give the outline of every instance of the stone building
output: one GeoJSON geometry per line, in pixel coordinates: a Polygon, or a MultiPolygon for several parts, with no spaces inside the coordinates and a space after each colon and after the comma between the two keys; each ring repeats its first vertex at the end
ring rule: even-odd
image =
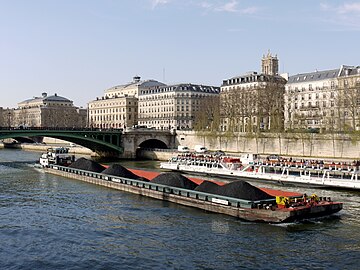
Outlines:
{"type": "Polygon", "coordinates": [[[4,110],[1,106],[0,109],[0,127],[5,127],[6,125],[4,121],[4,110]]]}
{"type": "Polygon", "coordinates": [[[86,127],[87,112],[86,109],[81,109],[73,105],[73,101],[55,94],[49,97],[47,93],[43,93],[41,97],[35,97],[18,103],[18,108],[3,110],[3,117],[5,125],[13,127],[57,127],[61,128],[86,127]]]}
{"type": "Polygon", "coordinates": [[[178,84],[174,85],[171,85],[155,87],[145,90],[140,91],[139,96],[139,125],[142,125],[158,129],[193,129],[195,117],[200,108],[201,100],[207,97],[214,96],[218,96],[220,91],[220,87],[191,84],[178,84]]]}
{"type": "Polygon", "coordinates": [[[89,116],[89,126],[99,128],[122,128],[131,127],[138,124],[138,99],[139,93],[152,87],[164,86],[166,84],[153,80],[140,80],[140,76],[135,76],[132,82],[122,85],[115,86],[105,90],[103,97],[99,98],[88,103],[89,116]]]}
{"type": "Polygon", "coordinates": [[[322,71],[318,71],[290,76],[286,86],[284,98],[285,122],[285,128],[289,130],[305,129],[322,132],[325,131],[339,131],[347,129],[359,129],[359,124],[358,113],[360,102],[359,84],[360,70],[358,67],[348,66],[342,66],[338,69],[335,69],[322,71]]]}
{"type": "Polygon", "coordinates": [[[277,56],[272,56],[269,52],[266,56],[264,55],[262,59],[262,71],[259,75],[257,72],[252,72],[239,76],[224,80],[221,86],[220,102],[221,106],[221,125],[220,129],[223,131],[246,132],[255,132],[261,130],[281,131],[283,128],[283,108],[284,104],[283,99],[287,75],[278,75],[278,60],[277,56]]]}
{"type": "Polygon", "coordinates": [[[343,131],[360,130],[360,66],[342,66],[339,73],[338,80],[338,99],[337,103],[340,105],[335,114],[335,126],[338,130],[343,131]]]}

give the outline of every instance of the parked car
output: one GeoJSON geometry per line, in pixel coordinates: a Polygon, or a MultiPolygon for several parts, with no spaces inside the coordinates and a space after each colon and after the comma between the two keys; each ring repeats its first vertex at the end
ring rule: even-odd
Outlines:
{"type": "Polygon", "coordinates": [[[199,153],[203,153],[207,152],[207,148],[205,146],[201,145],[195,145],[194,149],[195,151],[195,152],[199,153]]]}
{"type": "Polygon", "coordinates": [[[190,151],[189,147],[185,146],[178,146],[178,152],[189,152],[190,151]]]}

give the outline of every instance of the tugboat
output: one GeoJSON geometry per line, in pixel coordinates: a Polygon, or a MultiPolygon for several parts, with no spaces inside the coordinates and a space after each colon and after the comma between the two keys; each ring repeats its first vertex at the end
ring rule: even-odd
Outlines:
{"type": "Polygon", "coordinates": [[[70,154],[69,153],[69,148],[61,147],[58,147],[54,148],[48,148],[46,153],[43,153],[39,160],[40,166],[40,167],[45,168],[43,167],[48,167],[51,165],[69,166],[75,160],[75,156],[70,154]]]}

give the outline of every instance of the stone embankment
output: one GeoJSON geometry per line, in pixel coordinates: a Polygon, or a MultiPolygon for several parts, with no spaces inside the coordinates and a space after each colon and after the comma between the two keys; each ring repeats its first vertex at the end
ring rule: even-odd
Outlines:
{"type": "Polygon", "coordinates": [[[210,150],[221,150],[230,153],[253,153],[263,155],[270,155],[275,154],[283,156],[294,157],[350,160],[356,160],[360,159],[360,134],[327,134],[305,133],[261,133],[257,134],[239,133],[230,134],[222,133],[216,133],[188,131],[177,131],[176,141],[177,145],[187,146],[191,149],[195,149],[195,145],[203,145],[210,150]]]}
{"type": "MultiPolygon", "coordinates": [[[[46,152],[48,148],[55,147],[68,147],[69,149],[69,153],[74,154],[89,155],[94,156],[97,154],[89,149],[79,146],[72,147],[67,144],[39,144],[21,143],[23,144],[18,144],[11,146],[9,146],[9,148],[26,150],[27,151],[33,151],[46,152]]],[[[4,148],[4,144],[0,142],[0,148],[4,148]]]]}

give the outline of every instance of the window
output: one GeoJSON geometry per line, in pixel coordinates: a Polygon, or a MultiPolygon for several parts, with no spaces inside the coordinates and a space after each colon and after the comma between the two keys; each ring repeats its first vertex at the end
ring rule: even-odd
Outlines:
{"type": "Polygon", "coordinates": [[[331,81],[331,89],[334,89],[335,87],[335,82],[333,81],[331,81]]]}

